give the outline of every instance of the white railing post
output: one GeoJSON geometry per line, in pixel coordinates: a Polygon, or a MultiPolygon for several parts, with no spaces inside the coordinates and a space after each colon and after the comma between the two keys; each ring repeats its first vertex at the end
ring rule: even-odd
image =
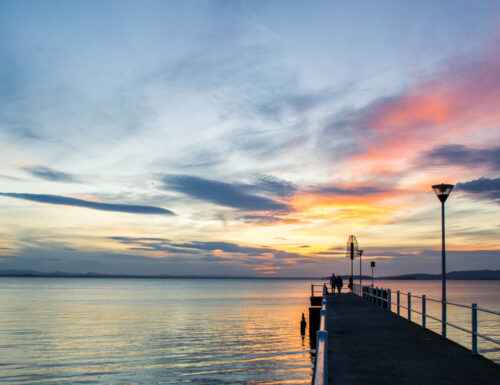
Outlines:
{"type": "Polygon", "coordinates": [[[387,309],[391,312],[392,312],[391,295],[391,289],[387,289],[387,309]]]}
{"type": "Polygon", "coordinates": [[[317,352],[315,373],[314,384],[319,385],[328,384],[328,355],[327,357],[328,349],[328,332],[324,330],[317,330],[317,352]]]}
{"type": "Polygon", "coordinates": [[[408,296],[408,320],[411,321],[411,294],[409,291],[408,296]]]}
{"type": "Polygon", "coordinates": [[[320,310],[320,330],[326,330],[327,326],[327,322],[326,318],[327,312],[325,309],[321,309],[323,310],[320,310]]]}
{"type": "Polygon", "coordinates": [[[397,314],[400,315],[400,292],[401,291],[397,290],[397,314]]]}
{"type": "Polygon", "coordinates": [[[478,354],[477,345],[477,304],[473,303],[472,306],[472,355],[476,355],[478,354]]]}
{"type": "Polygon", "coordinates": [[[425,330],[426,326],[426,295],[422,295],[422,326],[425,330]]]}

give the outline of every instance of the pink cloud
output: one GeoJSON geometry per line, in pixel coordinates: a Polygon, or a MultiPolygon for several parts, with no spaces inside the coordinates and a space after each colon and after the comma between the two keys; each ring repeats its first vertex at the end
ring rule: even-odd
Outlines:
{"type": "MultiPolygon", "coordinates": [[[[363,165],[365,171],[384,172],[388,169],[395,170],[403,168],[419,153],[440,145],[465,142],[467,135],[479,130],[489,130],[500,125],[500,57],[499,42],[494,42],[487,51],[472,60],[462,59],[447,63],[442,70],[425,79],[420,79],[400,94],[375,100],[369,106],[351,113],[350,122],[365,150],[357,153],[350,158],[354,170],[363,165]]],[[[496,138],[486,138],[487,141],[496,138]]],[[[485,145],[489,143],[475,143],[485,145]]]]}

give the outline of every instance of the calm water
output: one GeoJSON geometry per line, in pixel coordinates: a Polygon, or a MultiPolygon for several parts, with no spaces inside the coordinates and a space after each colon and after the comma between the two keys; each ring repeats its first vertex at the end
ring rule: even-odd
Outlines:
{"type": "MultiPolygon", "coordinates": [[[[311,281],[277,280],[90,279],[30,278],[0,278],[0,383],[17,384],[173,384],[186,383],[209,384],[302,384],[311,382],[312,366],[308,338],[302,339],[298,332],[301,313],[307,314],[310,288],[311,281]]],[[[475,302],[484,307],[500,311],[500,281],[449,281],[448,286],[448,300],[466,304],[475,302]]],[[[439,281],[379,281],[377,285],[438,299],[441,288],[439,281]]],[[[479,331],[500,340],[500,317],[479,313],[479,331]]],[[[470,329],[470,310],[449,308],[449,320],[470,329]]],[[[499,347],[480,340],[480,353],[500,363],[499,347]]],[[[470,335],[449,328],[449,337],[470,348],[470,335]]],[[[428,312],[440,317],[440,306],[428,303],[428,312]]],[[[428,327],[440,332],[440,325],[428,319],[428,327]]],[[[421,302],[414,298],[412,306],[420,311],[421,302]]],[[[413,320],[419,324],[420,316],[414,313],[413,320]]],[[[401,303],[406,305],[406,297],[401,296],[401,303]]]]}
{"type": "MultiPolygon", "coordinates": [[[[471,306],[474,302],[480,307],[500,311],[500,281],[447,281],[447,301],[471,306]]],[[[413,295],[421,296],[425,294],[427,298],[441,299],[441,281],[409,281],[376,281],[374,286],[390,288],[392,292],[393,312],[396,312],[396,291],[403,293],[409,292],[413,295]]],[[[500,341],[500,316],[482,312],[478,312],[478,332],[500,341]]],[[[448,321],[471,331],[471,310],[459,307],[448,305],[447,310],[448,321]]],[[[500,364],[500,346],[478,337],[478,345],[479,353],[500,364]]],[[[447,337],[471,349],[471,335],[452,327],[448,326],[447,331],[447,337]]],[[[441,318],[441,304],[426,300],[427,313],[439,319],[441,318]]],[[[441,334],[441,323],[427,318],[427,328],[441,334]]],[[[422,301],[418,298],[411,298],[412,309],[422,312],[422,301]]],[[[422,315],[412,313],[412,321],[421,325],[422,315]]],[[[400,294],[401,305],[407,306],[407,295],[400,294]]],[[[401,315],[407,319],[407,309],[400,308],[401,315]]]]}
{"type": "Polygon", "coordinates": [[[312,369],[309,340],[300,337],[299,326],[302,311],[307,315],[311,281],[277,280],[92,279],[28,278],[0,278],[0,382],[12,384],[20,383],[27,384],[174,384],[185,383],[208,384],[294,384],[311,383],[312,369]]]}

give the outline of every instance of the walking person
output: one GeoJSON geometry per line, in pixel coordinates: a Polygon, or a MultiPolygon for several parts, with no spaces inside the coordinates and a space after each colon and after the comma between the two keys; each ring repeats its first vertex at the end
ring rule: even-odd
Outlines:
{"type": "Polygon", "coordinates": [[[343,281],[340,275],[335,278],[335,284],[337,287],[338,294],[341,294],[341,290],[343,286],[343,281]]]}
{"type": "Polygon", "coordinates": [[[336,278],[334,273],[332,273],[332,276],[330,278],[330,282],[332,293],[333,295],[335,291],[335,280],[336,278]]]}

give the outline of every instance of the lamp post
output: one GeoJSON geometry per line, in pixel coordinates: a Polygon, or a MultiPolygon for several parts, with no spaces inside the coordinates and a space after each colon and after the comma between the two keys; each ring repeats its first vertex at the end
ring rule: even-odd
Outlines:
{"type": "Polygon", "coordinates": [[[362,255],[364,251],[365,250],[358,250],[359,255],[360,259],[360,288],[362,288],[362,255]]]}
{"type": "Polygon", "coordinates": [[[446,267],[445,244],[445,203],[454,186],[450,184],[442,184],[436,185],[431,186],[441,202],[442,231],[442,338],[446,340],[446,324],[447,320],[446,311],[446,267]]]}

